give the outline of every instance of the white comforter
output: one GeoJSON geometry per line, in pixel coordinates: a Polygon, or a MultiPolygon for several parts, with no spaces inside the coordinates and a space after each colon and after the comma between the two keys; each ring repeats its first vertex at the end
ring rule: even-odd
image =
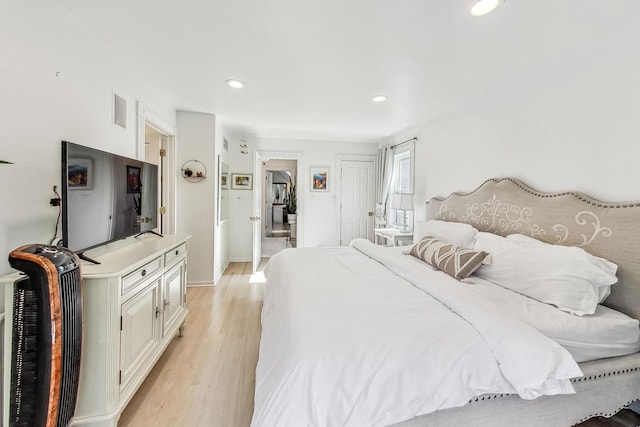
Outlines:
{"type": "Polygon", "coordinates": [[[262,316],[262,335],[256,375],[255,405],[252,426],[377,426],[391,424],[440,409],[464,405],[472,397],[487,393],[516,393],[525,398],[574,392],[569,379],[583,374],[566,349],[504,311],[489,299],[465,291],[465,285],[441,273],[426,268],[414,259],[374,245],[364,240],[357,240],[348,248],[306,248],[283,251],[272,258],[265,272],[267,279],[262,316]]]}

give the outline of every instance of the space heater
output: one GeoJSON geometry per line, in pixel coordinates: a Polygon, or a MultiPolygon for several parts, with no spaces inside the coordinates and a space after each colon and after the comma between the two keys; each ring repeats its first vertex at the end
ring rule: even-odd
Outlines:
{"type": "Polygon", "coordinates": [[[50,427],[66,427],[73,418],[76,402],[79,378],[82,334],[82,306],[79,261],[76,255],[67,249],[42,245],[28,245],[16,249],[9,254],[9,264],[25,274],[14,282],[10,394],[9,409],[9,426],[50,427]]]}

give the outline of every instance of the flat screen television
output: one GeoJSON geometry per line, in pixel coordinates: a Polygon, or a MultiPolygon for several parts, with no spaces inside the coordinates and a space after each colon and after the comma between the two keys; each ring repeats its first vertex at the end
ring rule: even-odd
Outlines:
{"type": "Polygon", "coordinates": [[[86,259],[82,252],[113,241],[152,231],[158,226],[158,166],[152,164],[69,142],[62,140],[62,244],[86,259]]]}

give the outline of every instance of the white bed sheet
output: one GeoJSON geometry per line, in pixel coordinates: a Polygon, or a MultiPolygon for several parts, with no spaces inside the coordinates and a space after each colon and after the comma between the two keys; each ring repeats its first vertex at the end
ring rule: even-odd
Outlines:
{"type": "Polygon", "coordinates": [[[474,278],[475,284],[471,285],[473,291],[493,299],[512,315],[526,322],[557,342],[570,352],[577,362],[581,362],[630,354],[640,351],[640,329],[638,320],[599,304],[594,315],[582,316],[575,316],[557,309],[551,305],[543,303],[481,279],[474,278]]]}
{"type": "Polygon", "coordinates": [[[256,376],[255,406],[252,426],[296,425],[331,426],[368,426],[387,425],[440,409],[465,405],[472,397],[488,393],[516,393],[525,398],[573,392],[569,378],[583,375],[570,354],[558,344],[503,310],[489,298],[479,298],[452,278],[457,285],[450,286],[449,278],[431,271],[425,276],[425,270],[407,257],[362,241],[358,249],[367,252],[367,256],[352,248],[307,248],[283,251],[272,258],[265,272],[267,279],[262,317],[263,330],[256,376]]]}

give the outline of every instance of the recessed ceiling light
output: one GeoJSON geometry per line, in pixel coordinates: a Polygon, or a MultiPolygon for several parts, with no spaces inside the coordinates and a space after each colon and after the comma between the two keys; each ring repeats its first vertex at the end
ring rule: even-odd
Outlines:
{"type": "Polygon", "coordinates": [[[228,79],[226,82],[227,85],[233,88],[238,89],[239,89],[244,87],[244,83],[242,81],[234,79],[228,79]]]}
{"type": "Polygon", "coordinates": [[[470,15],[477,17],[483,16],[492,12],[498,7],[502,0],[478,0],[472,7],[470,11],[470,15]]]}
{"type": "Polygon", "coordinates": [[[387,100],[387,97],[384,95],[376,95],[378,96],[374,96],[372,100],[377,103],[383,102],[387,100]]]}

